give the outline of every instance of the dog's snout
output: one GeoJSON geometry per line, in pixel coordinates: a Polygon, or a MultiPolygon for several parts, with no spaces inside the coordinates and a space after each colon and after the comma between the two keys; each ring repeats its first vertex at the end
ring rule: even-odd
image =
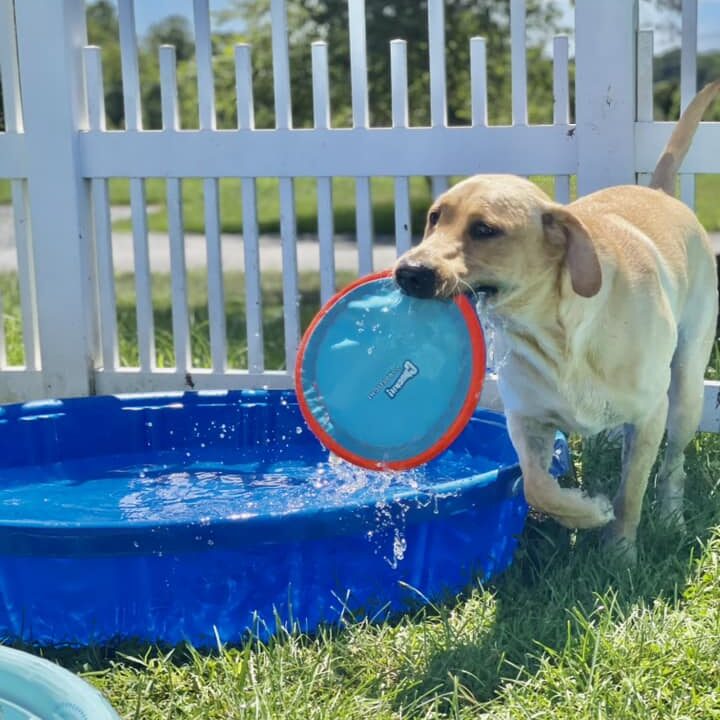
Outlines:
{"type": "Polygon", "coordinates": [[[395,274],[395,278],[402,291],[411,296],[419,298],[429,298],[435,296],[438,278],[436,271],[429,267],[422,265],[416,265],[404,264],[397,267],[395,274]]]}

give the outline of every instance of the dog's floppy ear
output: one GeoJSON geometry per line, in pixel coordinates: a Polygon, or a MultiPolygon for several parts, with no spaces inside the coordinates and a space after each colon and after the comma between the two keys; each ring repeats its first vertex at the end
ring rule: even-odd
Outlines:
{"type": "Polygon", "coordinates": [[[596,295],[600,290],[602,279],[601,267],[590,235],[583,223],[562,205],[552,205],[542,215],[542,222],[546,238],[553,244],[563,246],[565,250],[565,262],[569,272],[573,289],[579,295],[587,298],[596,295]]]}

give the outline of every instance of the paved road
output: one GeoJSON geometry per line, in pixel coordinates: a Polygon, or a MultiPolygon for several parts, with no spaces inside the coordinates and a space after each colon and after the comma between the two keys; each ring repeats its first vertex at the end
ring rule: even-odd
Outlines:
{"type": "MultiPolygon", "coordinates": [[[[0,272],[16,269],[16,257],[14,245],[14,232],[11,207],[0,205],[0,272]]],[[[113,232],[113,254],[116,272],[128,272],[133,270],[133,242],[131,234],[113,232]]],[[[347,237],[341,235],[335,239],[335,262],[337,270],[358,272],[358,254],[356,244],[347,237]]],[[[260,261],[262,270],[282,270],[282,253],[280,237],[268,235],[260,237],[260,261]]],[[[317,271],[319,267],[319,251],[317,239],[313,236],[299,235],[297,244],[298,266],[301,271],[317,271]]],[[[151,232],[148,239],[151,268],[158,272],[169,272],[169,248],[167,235],[151,232]]],[[[244,257],[242,235],[222,235],[223,263],[226,270],[244,270],[244,257]]],[[[203,235],[187,234],[185,238],[186,262],[189,269],[204,268],[206,264],[206,254],[205,239],[203,235]]],[[[391,266],[396,256],[394,245],[390,242],[376,243],[373,253],[374,267],[379,270],[391,266]]],[[[129,217],[129,208],[112,208],[112,221],[129,217]]]]}
{"type": "MultiPolygon", "coordinates": [[[[16,266],[12,212],[9,206],[0,205],[0,271],[14,270],[16,266]]],[[[113,252],[116,271],[129,272],[133,270],[133,244],[131,235],[127,233],[113,233],[113,252]]],[[[317,239],[312,236],[300,235],[297,242],[298,266],[301,271],[319,270],[319,253],[317,239]]],[[[242,271],[244,267],[243,241],[241,235],[222,235],[224,269],[242,271]]],[[[344,236],[339,236],[335,242],[335,261],[337,270],[357,272],[358,266],[357,245],[344,236]]],[[[267,235],[260,238],[261,258],[261,270],[282,270],[282,251],[279,237],[267,235]]],[[[151,233],[149,237],[150,261],[154,272],[169,272],[169,251],[167,235],[151,233]]],[[[201,235],[188,234],[185,239],[186,247],[186,262],[189,269],[204,268],[206,263],[205,237],[201,235]]],[[[373,257],[375,269],[382,269],[391,266],[396,256],[394,247],[390,241],[375,244],[373,257]]],[[[113,221],[129,216],[129,207],[112,208],[113,221]]],[[[712,233],[711,238],[716,254],[720,255],[720,233],[712,233]]]]}

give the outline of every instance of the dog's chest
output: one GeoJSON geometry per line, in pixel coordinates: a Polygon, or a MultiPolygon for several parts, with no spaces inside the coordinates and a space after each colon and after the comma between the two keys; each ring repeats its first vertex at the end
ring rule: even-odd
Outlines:
{"type": "Polygon", "coordinates": [[[590,435],[618,425],[627,420],[632,411],[631,402],[622,388],[618,388],[583,362],[570,367],[549,362],[544,362],[533,353],[523,352],[524,347],[508,347],[504,361],[498,371],[499,388],[505,411],[541,419],[566,431],[590,435]]]}

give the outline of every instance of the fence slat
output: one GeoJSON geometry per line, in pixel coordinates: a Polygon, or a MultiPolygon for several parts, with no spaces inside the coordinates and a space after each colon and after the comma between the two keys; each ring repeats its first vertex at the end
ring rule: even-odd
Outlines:
{"type": "Polygon", "coordinates": [[[135,273],[136,307],[137,328],[140,369],[145,371],[154,370],[156,366],[154,327],[151,288],[151,275],[149,259],[147,217],[146,210],[145,180],[139,178],[130,178],[130,192],[135,273]]]}
{"type": "Polygon", "coordinates": [[[102,72],[102,49],[97,46],[86,46],[83,51],[87,93],[89,129],[93,130],[106,131],[106,124],[104,93],[104,84],[102,72]]]}
{"type": "MultiPolygon", "coordinates": [[[[254,177],[242,177],[241,182],[242,206],[242,227],[245,279],[248,370],[252,373],[262,373],[264,368],[261,277],[260,270],[259,235],[257,213],[256,182],[254,177]]],[[[252,130],[254,126],[254,105],[253,101],[251,45],[239,42],[235,47],[235,62],[238,129],[252,130]]]]}
{"type": "Polygon", "coordinates": [[[323,41],[317,41],[312,43],[311,49],[312,63],[313,118],[315,128],[326,129],[330,127],[330,108],[329,73],[327,43],[323,41]]]}
{"type": "MultiPolygon", "coordinates": [[[[697,51],[698,29],[698,0],[682,0],[682,27],[680,83],[681,95],[681,112],[685,109],[697,92],[697,51]]],[[[691,208],[695,208],[695,176],[682,173],[679,175],[680,185],[680,199],[691,208]]]]}
{"type": "Polygon", "coordinates": [[[327,302],[335,292],[336,285],[334,249],[334,230],[333,207],[332,177],[322,177],[317,179],[317,191],[319,254],[319,265],[321,292],[321,303],[327,302]]]}
{"type": "MultiPolygon", "coordinates": [[[[392,40],[390,44],[391,50],[391,84],[392,106],[392,121],[393,127],[408,127],[409,121],[407,58],[407,43],[403,40],[392,40]]],[[[394,179],[394,203],[395,235],[396,249],[398,256],[410,249],[412,242],[411,213],[408,177],[399,176],[394,179]]]]}
{"type": "Polygon", "coordinates": [[[637,59],[637,120],[641,122],[652,122],[654,118],[653,75],[653,32],[649,30],[640,30],[638,34],[637,59]]]}
{"type": "Polygon", "coordinates": [[[200,129],[215,129],[216,123],[214,88],[214,80],[212,64],[212,49],[209,5],[208,0],[193,0],[193,14],[195,34],[195,46],[197,69],[198,102],[199,108],[199,123],[200,129]]]}
{"type": "MultiPolygon", "coordinates": [[[[191,356],[187,291],[187,273],[186,268],[183,216],[182,183],[180,178],[166,178],[166,195],[168,218],[168,230],[170,249],[172,326],[175,367],[180,371],[186,372],[191,367],[191,356]]],[[[171,132],[179,130],[179,119],[175,47],[164,45],[159,48],[161,103],[163,131],[171,132]]]]}
{"type": "Polygon", "coordinates": [[[254,178],[241,178],[242,204],[242,223],[246,300],[246,316],[248,359],[248,371],[258,373],[263,372],[264,366],[261,277],[260,269],[259,236],[257,213],[256,184],[254,178]]]}
{"type": "Polygon", "coordinates": [[[187,292],[187,273],[186,269],[183,214],[182,181],[178,178],[167,178],[166,183],[166,194],[170,251],[171,289],[172,326],[175,367],[180,371],[187,371],[191,365],[191,353],[189,331],[189,322],[187,292]]]}
{"type": "Polygon", "coordinates": [[[297,253],[294,183],[292,178],[282,177],[279,182],[280,198],[280,224],[282,248],[283,300],[286,370],[293,373],[300,333],[297,253]]]}
{"type": "Polygon", "coordinates": [[[431,181],[432,192],[433,198],[436,198],[447,190],[449,186],[449,179],[445,176],[432,176],[431,181]]]}
{"type": "MultiPolygon", "coordinates": [[[[326,303],[335,292],[334,228],[332,189],[332,177],[319,177],[317,181],[317,211],[321,302],[326,303]]],[[[329,94],[329,75],[327,43],[320,41],[312,43],[313,114],[315,128],[328,129],[331,123],[329,94]]]]}
{"type": "MultiPolygon", "coordinates": [[[[261,278],[260,271],[259,236],[257,213],[256,184],[254,177],[242,177],[241,182],[242,204],[242,224],[246,301],[246,322],[249,372],[260,373],[264,370],[261,278]]],[[[235,61],[238,129],[252,130],[254,126],[251,49],[250,44],[237,44],[235,48],[235,61]]]]}
{"type": "Polygon", "coordinates": [[[254,114],[252,82],[251,45],[244,43],[238,43],[235,47],[236,98],[237,102],[238,129],[254,129],[254,114]]]}
{"type": "Polygon", "coordinates": [[[93,178],[91,182],[98,282],[103,369],[117,370],[119,363],[119,354],[117,328],[117,312],[112,244],[111,224],[108,182],[105,178],[93,178]]]}
{"type": "Polygon", "coordinates": [[[526,5],[525,0],[511,0],[511,67],[512,89],[512,117],[514,125],[527,125],[528,121],[527,108],[527,95],[526,40],[526,5]]]}
{"type": "Polygon", "coordinates": [[[10,132],[23,132],[22,108],[19,77],[17,44],[14,30],[15,26],[14,0],[0,0],[0,84],[2,92],[3,110],[6,129],[10,132]]]}
{"type": "Polygon", "coordinates": [[[487,110],[487,77],[486,54],[486,42],[484,38],[474,36],[470,41],[470,62],[471,84],[471,123],[473,127],[488,125],[487,110]]]}
{"type": "Polygon", "coordinates": [[[429,56],[431,125],[435,127],[447,125],[447,105],[445,55],[445,33],[444,0],[429,0],[428,5],[428,34],[429,56]]]}
{"type": "Polygon", "coordinates": [[[351,73],[352,112],[354,127],[369,127],[369,110],[367,76],[366,16],[365,11],[365,0],[349,0],[348,7],[351,73]]]}
{"type": "Polygon", "coordinates": [[[224,370],[227,366],[225,295],[222,260],[222,247],[219,200],[219,183],[217,178],[209,178],[204,181],[205,237],[206,241],[208,283],[208,305],[210,340],[212,364],[213,369],[219,372],[224,370]]]}
{"type": "Polygon", "coordinates": [[[358,250],[358,269],[361,276],[373,272],[373,226],[372,209],[371,182],[369,177],[356,177],[355,181],[356,185],[356,231],[358,250]]]}
{"type": "Polygon", "coordinates": [[[176,51],[173,45],[162,45],[159,50],[162,129],[166,131],[175,131],[179,129],[179,120],[176,65],[176,51]]]}
{"type": "MultiPolygon", "coordinates": [[[[638,34],[637,57],[637,121],[642,122],[653,122],[654,118],[653,73],[653,45],[654,41],[653,32],[648,30],[640,30],[638,34]]],[[[652,176],[650,173],[637,173],[637,183],[648,187],[652,176]]]]}
{"type": "MultiPolygon", "coordinates": [[[[554,38],[553,45],[553,94],[554,98],[553,109],[553,120],[555,124],[565,125],[569,124],[570,114],[568,60],[568,36],[561,35],[554,38]]],[[[556,175],[555,180],[555,200],[562,203],[568,203],[570,199],[570,177],[566,175],[556,175]]]]}
{"type": "Polygon", "coordinates": [[[142,117],[136,28],[134,6],[134,0],[118,0],[118,13],[123,94],[125,125],[127,130],[142,130],[142,117]]]}
{"type": "Polygon", "coordinates": [[[286,129],[292,127],[291,89],[288,46],[287,13],[285,0],[271,0],[271,18],[274,94],[276,121],[276,128],[286,129]]]}
{"type": "Polygon", "coordinates": [[[40,369],[40,349],[35,267],[32,234],[29,227],[29,217],[27,182],[22,180],[11,180],[11,193],[14,221],[15,242],[18,268],[18,279],[21,307],[24,356],[25,367],[32,371],[40,369]]]}
{"type": "MultiPolygon", "coordinates": [[[[225,371],[227,365],[225,295],[222,265],[221,233],[219,211],[219,197],[218,180],[214,178],[206,178],[203,183],[204,219],[207,261],[208,304],[211,361],[213,369],[219,372],[225,371]]],[[[216,120],[212,63],[212,49],[208,0],[194,0],[194,17],[198,74],[199,122],[201,130],[215,130],[216,120]]]]}
{"type": "MultiPolygon", "coordinates": [[[[102,359],[103,369],[116,370],[119,365],[119,353],[117,331],[117,312],[112,247],[112,238],[108,182],[106,178],[92,178],[91,185],[95,247],[98,278],[97,289],[99,300],[102,359]]],[[[89,46],[84,49],[84,55],[87,91],[89,130],[105,131],[106,123],[101,47],[89,46]]]]}

